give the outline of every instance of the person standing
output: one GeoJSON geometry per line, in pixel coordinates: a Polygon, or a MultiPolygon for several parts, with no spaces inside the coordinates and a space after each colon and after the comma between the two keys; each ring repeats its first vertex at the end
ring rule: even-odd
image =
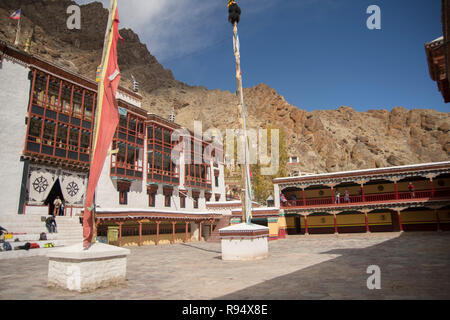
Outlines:
{"type": "Polygon", "coordinates": [[[340,202],[340,192],[337,190],[336,189],[335,196],[335,204],[339,204],[340,202]]]}
{"type": "Polygon", "coordinates": [[[280,199],[282,203],[283,208],[285,205],[286,207],[287,200],[283,193],[280,194],[280,199]]]}
{"type": "Polygon", "coordinates": [[[350,199],[348,190],[345,190],[344,195],[344,202],[349,203],[350,203],[350,199]]]}
{"type": "Polygon", "coordinates": [[[54,203],[54,210],[53,214],[54,216],[56,215],[60,215],[60,211],[62,204],[62,202],[58,195],[55,199],[53,205],[54,203]]]}
{"type": "Polygon", "coordinates": [[[413,184],[411,183],[413,182],[409,182],[408,188],[410,192],[411,196],[411,198],[415,198],[415,188],[413,184]]]}

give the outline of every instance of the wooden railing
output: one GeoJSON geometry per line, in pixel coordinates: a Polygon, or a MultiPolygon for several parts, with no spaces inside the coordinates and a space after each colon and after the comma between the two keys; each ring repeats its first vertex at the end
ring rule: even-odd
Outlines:
{"type": "Polygon", "coordinates": [[[281,204],[282,207],[305,207],[320,206],[341,205],[345,205],[358,203],[377,202],[392,201],[414,199],[427,199],[450,198],[450,188],[446,189],[431,190],[420,190],[413,193],[408,191],[407,192],[389,193],[384,193],[350,196],[346,199],[342,195],[338,198],[334,198],[334,203],[332,197],[312,198],[296,200],[289,200],[281,204]]]}

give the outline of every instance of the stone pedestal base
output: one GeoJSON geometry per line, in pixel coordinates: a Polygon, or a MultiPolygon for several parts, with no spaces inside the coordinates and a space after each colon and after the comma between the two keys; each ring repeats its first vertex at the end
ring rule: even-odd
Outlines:
{"type": "Polygon", "coordinates": [[[69,290],[82,292],[91,291],[101,287],[105,287],[124,283],[126,279],[126,257],[130,252],[130,250],[101,243],[95,243],[87,250],[83,250],[81,243],[75,245],[55,250],[48,254],[49,259],[48,282],[48,287],[58,287],[69,290]]]}
{"type": "Polygon", "coordinates": [[[221,239],[222,255],[222,260],[239,260],[243,261],[248,260],[254,260],[263,259],[268,257],[268,245],[269,229],[270,228],[254,224],[241,223],[239,224],[220,229],[219,231],[221,239]]]}

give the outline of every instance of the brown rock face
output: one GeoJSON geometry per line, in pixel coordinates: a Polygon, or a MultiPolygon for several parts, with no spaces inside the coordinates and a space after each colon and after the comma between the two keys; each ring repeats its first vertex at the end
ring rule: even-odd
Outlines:
{"type": "MultiPolygon", "coordinates": [[[[288,153],[299,157],[300,163],[298,167],[301,171],[312,172],[338,171],[448,160],[450,153],[450,115],[432,110],[408,110],[402,107],[396,107],[391,110],[370,110],[366,112],[358,112],[346,105],[333,110],[319,110],[308,112],[291,105],[272,88],[265,84],[260,84],[255,87],[244,89],[244,94],[249,128],[271,127],[284,130],[288,153]]],[[[81,6],[82,18],[82,30],[69,31],[66,27],[66,8],[75,2],[67,0],[9,0],[0,2],[0,39],[11,43],[15,33],[15,22],[7,18],[10,13],[21,6],[23,14],[22,25],[22,50],[25,39],[34,31],[31,53],[90,78],[94,78],[97,66],[100,62],[108,12],[98,3],[81,6]]],[[[176,113],[176,122],[193,130],[194,120],[201,120],[204,130],[214,127],[220,129],[223,135],[226,129],[240,127],[238,120],[237,97],[231,92],[190,86],[175,80],[171,71],[164,68],[140,41],[139,37],[131,29],[120,29],[124,42],[118,43],[118,54],[122,77],[122,86],[131,87],[130,73],[134,75],[140,83],[144,108],[163,117],[168,117],[173,106],[176,113]]]]}

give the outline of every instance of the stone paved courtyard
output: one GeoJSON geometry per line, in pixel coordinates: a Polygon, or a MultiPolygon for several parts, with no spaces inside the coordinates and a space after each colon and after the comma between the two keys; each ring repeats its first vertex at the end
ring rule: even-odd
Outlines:
{"type": "Polygon", "coordinates": [[[109,300],[113,299],[166,300],[193,300],[216,299],[238,300],[255,299],[269,300],[288,299],[450,299],[450,232],[412,232],[408,233],[386,233],[331,235],[289,236],[285,239],[274,241],[269,243],[270,257],[265,260],[245,262],[222,261],[220,243],[193,243],[170,245],[130,247],[131,253],[128,258],[126,283],[119,286],[104,288],[88,293],[79,293],[46,287],[48,264],[47,257],[34,257],[4,260],[0,260],[0,300],[31,299],[47,299],[109,300]],[[378,265],[381,270],[381,290],[368,290],[366,283],[369,276],[366,272],[368,265],[378,265]]]}

